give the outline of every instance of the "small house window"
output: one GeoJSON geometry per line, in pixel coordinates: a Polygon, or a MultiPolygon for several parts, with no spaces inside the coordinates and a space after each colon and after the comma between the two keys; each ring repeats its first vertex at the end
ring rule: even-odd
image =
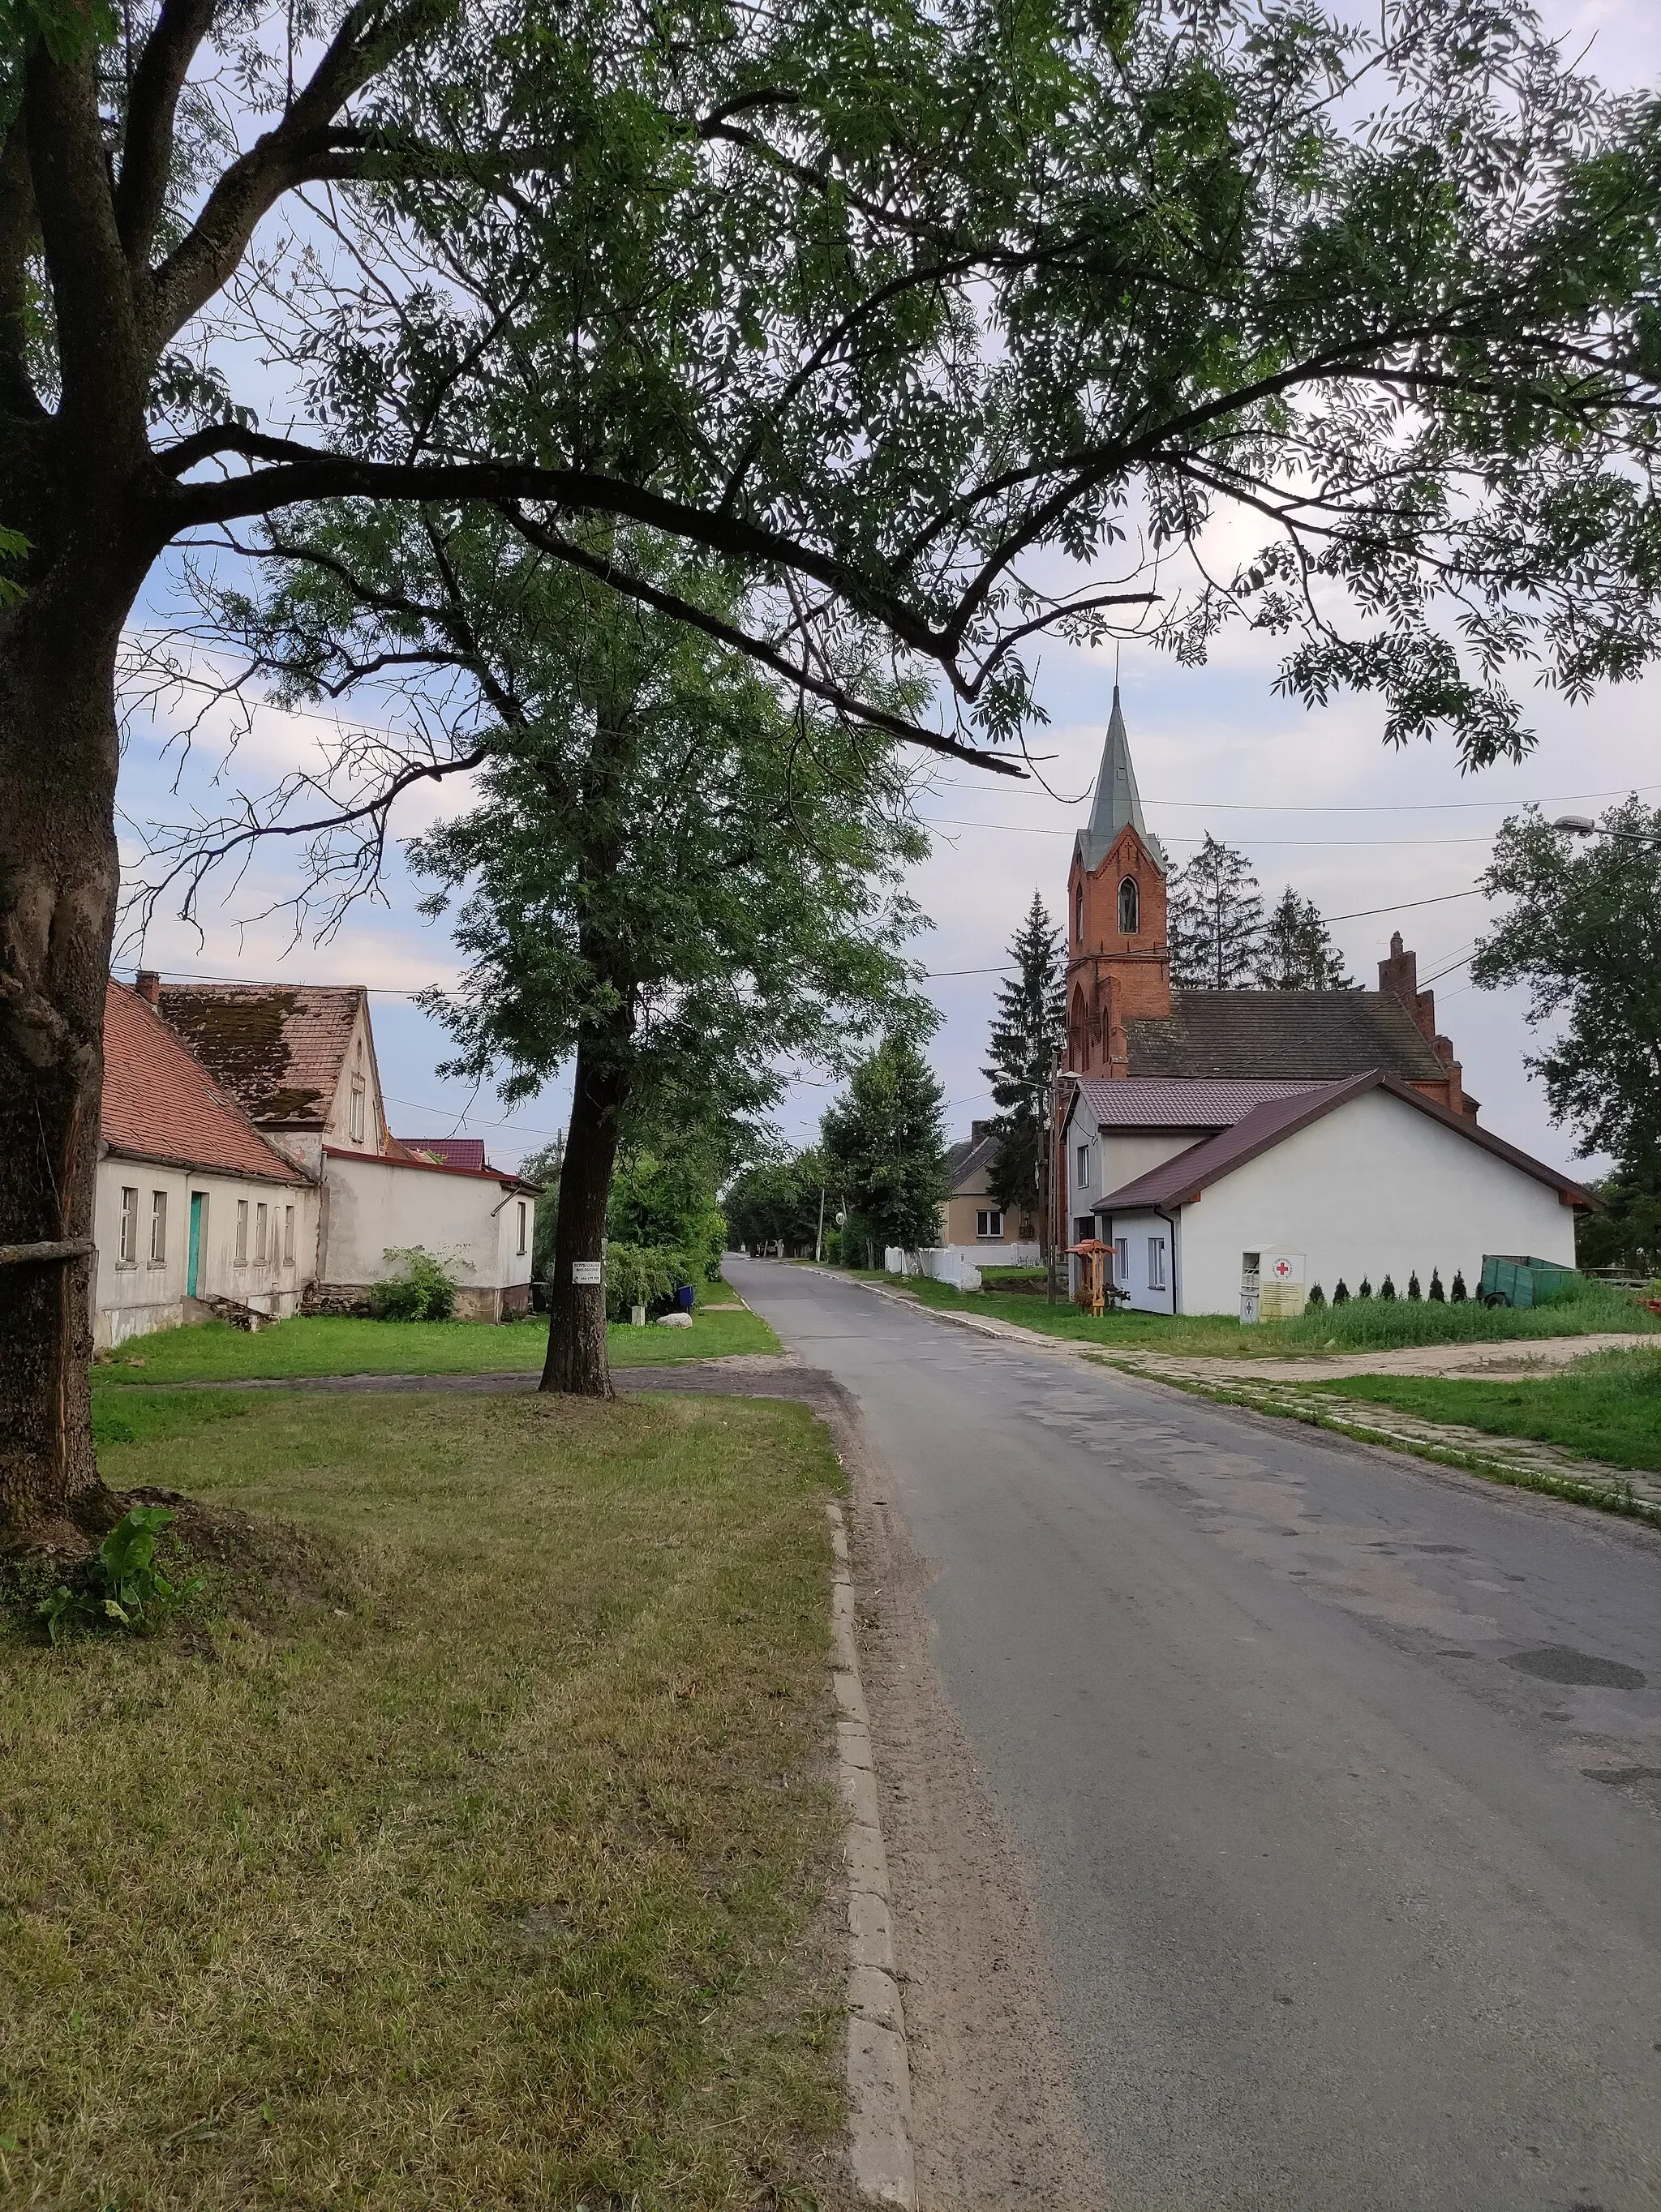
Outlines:
{"type": "Polygon", "coordinates": [[[237,1201],[236,1220],[234,1253],[235,1264],[246,1264],[247,1258],[250,1205],[246,1200],[237,1201]]]}
{"type": "Polygon", "coordinates": [[[265,1203],[259,1203],[255,1210],[255,1238],[254,1256],[256,1264],[264,1265],[267,1260],[268,1243],[268,1208],[265,1203]]]}
{"type": "Polygon", "coordinates": [[[1088,1187],[1090,1181],[1090,1147],[1088,1143],[1079,1144],[1076,1149],[1076,1181],[1080,1188],[1088,1187]]]}
{"type": "Polygon", "coordinates": [[[365,1133],[365,1108],[366,1089],[362,1082],[355,1080],[351,1089],[350,1112],[350,1136],[352,1142],[362,1142],[365,1133]]]}
{"type": "Polygon", "coordinates": [[[288,1205],[284,1212],[283,1256],[285,1264],[292,1266],[295,1258],[296,1229],[296,1208],[292,1205],[288,1205]]]}
{"type": "Polygon", "coordinates": [[[1075,1217],[1074,1226],[1074,1241],[1081,1243],[1093,1237],[1097,1232],[1097,1224],[1092,1216],[1075,1217]]]}
{"type": "Polygon", "coordinates": [[[1075,891],[1074,933],[1075,945],[1081,947],[1084,932],[1085,900],[1083,886],[1081,883],[1075,891]]]}
{"type": "Polygon", "coordinates": [[[152,1196],[152,1211],[149,1243],[149,1258],[152,1264],[164,1264],[167,1257],[167,1194],[165,1190],[154,1190],[152,1196]]]}
{"type": "Polygon", "coordinates": [[[119,1263],[125,1266],[137,1265],[137,1223],[139,1193],[137,1187],[121,1187],[119,1242],[119,1263]]]}
{"type": "Polygon", "coordinates": [[[1129,1238],[1120,1237],[1113,1246],[1115,1278],[1119,1285],[1127,1285],[1129,1279],[1129,1238]]]}
{"type": "Polygon", "coordinates": [[[1147,1286],[1150,1291],[1162,1291],[1166,1287],[1165,1274],[1165,1243],[1163,1237],[1150,1237],[1147,1242],[1147,1286]]]}
{"type": "Polygon", "coordinates": [[[1121,881],[1118,892],[1118,924],[1120,933],[1133,936],[1139,930],[1139,890],[1135,878],[1127,877],[1121,881]]]}
{"type": "Polygon", "coordinates": [[[977,1236],[983,1238],[1001,1239],[1003,1233],[1003,1214],[1001,1209],[985,1209],[977,1211],[977,1236]]]}
{"type": "Polygon", "coordinates": [[[522,1255],[527,1249],[527,1233],[528,1206],[526,1201],[520,1200],[517,1208],[517,1252],[522,1255]]]}

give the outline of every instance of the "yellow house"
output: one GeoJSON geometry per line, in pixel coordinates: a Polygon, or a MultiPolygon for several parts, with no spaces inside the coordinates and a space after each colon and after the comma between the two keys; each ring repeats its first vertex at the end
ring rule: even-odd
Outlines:
{"type": "Polygon", "coordinates": [[[993,1265],[1035,1265],[1039,1261],[1038,1223],[1033,1215],[1018,1215],[1002,1208],[989,1188],[990,1174],[999,1151],[990,1121],[972,1121],[970,1138],[951,1147],[946,1155],[950,1195],[941,1212],[940,1244],[980,1254],[993,1265]]]}

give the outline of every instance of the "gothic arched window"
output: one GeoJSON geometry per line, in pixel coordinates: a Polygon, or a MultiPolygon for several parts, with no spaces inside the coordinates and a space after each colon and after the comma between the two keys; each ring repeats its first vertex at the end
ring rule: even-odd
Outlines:
{"type": "Polygon", "coordinates": [[[1139,927],[1139,890],[1135,878],[1128,876],[1121,881],[1118,891],[1118,925],[1120,934],[1135,936],[1139,927]]]}
{"type": "Polygon", "coordinates": [[[1081,946],[1084,932],[1085,896],[1083,886],[1081,883],[1077,888],[1075,895],[1074,933],[1075,946],[1081,946]]]}

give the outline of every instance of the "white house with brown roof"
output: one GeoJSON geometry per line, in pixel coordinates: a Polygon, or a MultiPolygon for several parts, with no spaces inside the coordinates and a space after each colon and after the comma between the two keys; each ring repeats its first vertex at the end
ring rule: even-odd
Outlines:
{"type": "Polygon", "coordinates": [[[1176,1127],[1140,1133],[1162,1155],[1095,1197],[1089,1226],[1115,1249],[1114,1276],[1135,1310],[1177,1314],[1238,1313],[1244,1320],[1297,1314],[1317,1281],[1329,1301],[1341,1279],[1352,1294],[1389,1276],[1401,1295],[1415,1273],[1427,1292],[1434,1270],[1447,1287],[1459,1272],[1474,1291],[1486,1253],[1526,1255],[1573,1267],[1575,1210],[1595,1203],[1583,1186],[1481,1128],[1471,1115],[1451,1110],[1409,1082],[1377,1069],[1343,1081],[1302,1087],[1253,1103],[1225,1126],[1199,1138],[1176,1127]]]}
{"type": "Polygon", "coordinates": [[[315,1269],[320,1194],[318,1185],[270,1144],[150,1005],[135,991],[112,981],[106,994],[101,1148],[95,1188],[94,1340],[100,1349],[230,1306],[277,1318],[295,1313],[315,1269]]]}
{"type": "MultiPolygon", "coordinates": [[[[413,1148],[391,1135],[380,1079],[367,991],[358,987],[171,983],[143,970],[134,991],[120,987],[117,1018],[106,1037],[106,1141],[115,1151],[111,1102],[127,1099],[127,1141],[173,1143],[179,1164],[204,1172],[215,1162],[189,1149],[209,1142],[174,1127],[165,1140],[154,1135],[145,1058],[170,1038],[174,1091],[186,1087],[186,1066],[217,1102],[219,1152],[231,1143],[226,1125],[234,1122],[242,1154],[307,1195],[284,1212],[279,1243],[267,1201],[250,1198],[245,1239],[237,1200],[192,1208],[207,1243],[194,1294],[181,1285],[148,1303],[134,1294],[144,1281],[172,1285],[161,1262],[121,1280],[121,1310],[148,1304],[170,1317],[120,1324],[120,1334],[178,1322],[184,1295],[228,1299],[260,1313],[291,1313],[301,1304],[344,1311],[364,1307],[375,1284],[403,1271],[402,1253],[419,1246],[445,1263],[458,1279],[458,1311],[463,1317],[497,1320],[529,1307],[534,1184],[487,1163],[478,1140],[435,1139],[413,1148]]],[[[101,1218],[99,1230],[101,1276],[107,1238],[101,1218]]]]}

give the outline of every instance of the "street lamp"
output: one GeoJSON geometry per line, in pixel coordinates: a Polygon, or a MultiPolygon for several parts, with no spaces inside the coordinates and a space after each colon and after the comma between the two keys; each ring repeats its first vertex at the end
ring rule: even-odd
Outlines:
{"type": "Polygon", "coordinates": [[[1578,836],[1598,835],[1645,845],[1661,843],[1661,836],[1614,830],[1598,824],[1588,817],[1575,816],[1566,816],[1555,819],[1550,826],[1555,830],[1578,836]]]}

